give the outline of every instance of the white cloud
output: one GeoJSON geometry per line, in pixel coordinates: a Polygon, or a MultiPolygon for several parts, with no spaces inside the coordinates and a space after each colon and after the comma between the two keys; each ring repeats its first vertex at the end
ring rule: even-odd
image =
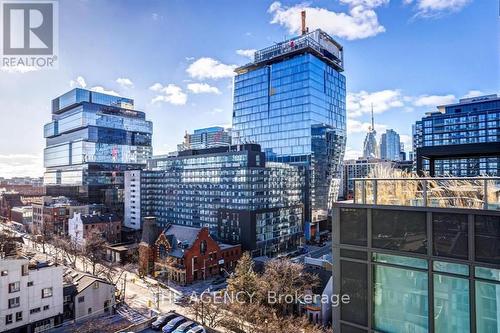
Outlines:
{"type": "Polygon", "coordinates": [[[115,81],[123,88],[130,88],[134,86],[133,82],[128,78],[119,78],[115,81]]]}
{"type": "Polygon", "coordinates": [[[11,73],[26,73],[40,70],[40,68],[34,66],[16,65],[18,66],[10,67],[4,66],[0,67],[0,70],[4,72],[11,73]]]}
{"type": "Polygon", "coordinates": [[[91,87],[90,90],[100,93],[117,96],[122,96],[117,92],[112,90],[108,90],[101,86],[93,86],[95,87],[91,87]]]}
{"type": "Polygon", "coordinates": [[[367,38],[385,32],[385,28],[379,24],[377,15],[373,8],[389,3],[389,0],[341,0],[342,3],[349,6],[349,13],[336,12],[317,7],[309,7],[305,4],[301,4],[290,7],[284,6],[278,1],[272,3],[268,10],[273,16],[271,24],[279,24],[287,28],[291,34],[298,34],[301,30],[300,12],[306,9],[307,21],[307,25],[310,31],[319,28],[332,35],[351,40],[367,38]]]}
{"type": "Polygon", "coordinates": [[[412,143],[413,141],[412,136],[404,134],[400,134],[400,141],[404,144],[404,148],[406,152],[408,152],[412,150],[412,143]]]}
{"type": "Polygon", "coordinates": [[[418,97],[414,100],[413,104],[418,107],[435,107],[441,105],[450,104],[456,102],[456,98],[453,94],[450,94],[446,95],[422,95],[418,97]]]}
{"type": "Polygon", "coordinates": [[[216,87],[210,85],[206,83],[190,83],[187,85],[187,89],[193,93],[196,94],[204,93],[208,93],[221,94],[220,90],[216,87]]]}
{"type": "MultiPolygon", "coordinates": [[[[347,133],[349,134],[360,133],[364,133],[368,132],[369,128],[371,127],[371,123],[369,122],[363,122],[353,119],[347,119],[347,133]]],[[[377,132],[384,132],[388,127],[387,125],[375,123],[375,128],[377,132]]]]}
{"type": "Polygon", "coordinates": [[[458,12],[471,2],[473,0],[404,0],[404,4],[410,4],[415,3],[415,7],[417,11],[416,16],[427,17],[435,17],[440,16],[447,13],[454,12],[458,12]]]}
{"type": "Polygon", "coordinates": [[[86,88],[87,85],[85,80],[82,76],[78,76],[76,79],[72,80],[70,80],[69,84],[71,88],[78,87],[82,88],[86,88]]]}
{"type": "Polygon", "coordinates": [[[372,92],[362,91],[355,93],[348,93],[346,98],[347,116],[350,117],[358,117],[362,115],[371,113],[372,104],[374,113],[382,113],[392,108],[399,108],[404,106],[404,97],[399,90],[391,90],[387,89],[387,90],[372,92]]]}
{"type": "Polygon", "coordinates": [[[5,154],[0,156],[0,173],[3,177],[26,176],[38,177],[43,175],[43,156],[36,154],[5,154]]]}
{"type": "Polygon", "coordinates": [[[246,57],[253,61],[254,59],[254,55],[256,51],[256,49],[240,49],[236,50],[236,52],[238,55],[246,57]]]}
{"type": "Polygon", "coordinates": [[[487,95],[488,94],[479,90],[470,90],[461,98],[471,98],[481,96],[487,95]]]}
{"type": "Polygon", "coordinates": [[[234,71],[237,66],[224,64],[219,61],[212,58],[206,57],[202,57],[190,64],[186,71],[191,77],[199,79],[217,79],[233,77],[235,75],[234,71]]]}
{"type": "Polygon", "coordinates": [[[154,103],[164,102],[169,103],[175,105],[185,105],[187,101],[187,94],[182,91],[182,88],[174,84],[169,84],[165,86],[159,83],[154,83],[149,89],[156,92],[161,94],[154,97],[151,102],[154,103]]]}

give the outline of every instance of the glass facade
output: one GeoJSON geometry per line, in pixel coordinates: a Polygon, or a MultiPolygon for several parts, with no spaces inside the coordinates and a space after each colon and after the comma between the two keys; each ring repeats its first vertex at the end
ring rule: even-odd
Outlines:
{"type": "Polygon", "coordinates": [[[332,38],[318,30],[312,33],[257,52],[254,63],[237,69],[234,85],[233,126],[232,133],[234,144],[253,142],[260,144],[269,161],[273,161],[306,165],[311,176],[307,177],[309,190],[306,205],[307,220],[312,221],[326,219],[329,202],[337,197],[340,180],[340,170],[345,148],[346,113],[345,108],[345,78],[341,73],[341,47],[337,45],[335,52],[331,53],[320,44],[325,43],[337,44],[332,38]],[[319,37],[319,45],[314,39],[319,37]],[[318,49],[325,51],[318,54],[318,49]]]}
{"type": "Polygon", "coordinates": [[[421,170],[437,176],[445,175],[464,176],[490,175],[495,176],[500,175],[500,156],[497,150],[490,151],[484,148],[490,143],[500,143],[500,99],[495,95],[461,100],[458,104],[439,106],[439,112],[432,113],[416,122],[413,132],[414,149],[426,148],[425,152],[432,152],[436,154],[429,159],[423,149],[421,158],[417,150],[417,157],[421,159],[421,170]],[[457,152],[446,156],[445,150],[454,145],[457,146],[457,152]],[[472,153],[463,145],[470,145],[475,144],[477,149],[472,153]]]}
{"type": "MultiPolygon", "coordinates": [[[[141,171],[140,179],[141,216],[155,216],[160,227],[164,227],[171,223],[199,227],[208,227],[213,236],[230,243],[252,243],[254,247],[263,248],[267,247],[270,254],[275,243],[296,243],[302,234],[303,210],[302,201],[302,188],[304,173],[301,168],[282,163],[266,162],[265,155],[257,144],[186,151],[180,152],[178,157],[157,157],[148,161],[148,169],[141,171]]],[[[125,202],[125,209],[133,203],[125,202]]]]}
{"type": "Polygon", "coordinates": [[[497,248],[496,229],[500,224],[498,213],[472,209],[413,208],[409,207],[375,208],[370,205],[356,205],[336,202],[333,229],[333,256],[339,259],[333,270],[334,293],[348,294],[353,302],[333,309],[334,332],[384,332],[388,333],[411,332],[455,332],[500,333],[500,263],[495,260],[497,248]],[[398,223],[402,225],[399,229],[405,232],[387,233],[383,227],[388,223],[395,230],[398,223]],[[418,244],[424,244],[425,251],[413,251],[421,247],[412,245],[413,240],[418,244]],[[416,229],[408,228],[410,224],[416,225],[416,229]],[[363,241],[366,233],[368,241],[363,241]],[[470,233],[474,233],[476,237],[471,237],[470,233]]]}
{"type": "Polygon", "coordinates": [[[152,123],[146,120],[143,112],[133,110],[133,100],[77,88],[53,100],[52,105],[52,121],[44,126],[44,136],[46,140],[46,147],[44,151],[44,165],[46,169],[44,180],[49,195],[66,195],[91,203],[107,203],[119,210],[120,202],[123,195],[123,171],[144,167],[148,158],[152,155],[152,123]]]}
{"type": "Polygon", "coordinates": [[[391,129],[385,131],[387,132],[382,134],[380,144],[380,158],[393,161],[398,161],[401,159],[400,156],[401,148],[400,141],[400,137],[398,133],[391,129]]]}

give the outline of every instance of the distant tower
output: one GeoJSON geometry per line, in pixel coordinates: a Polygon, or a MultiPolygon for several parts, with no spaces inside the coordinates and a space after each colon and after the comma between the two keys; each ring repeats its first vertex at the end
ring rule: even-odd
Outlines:
{"type": "Polygon", "coordinates": [[[375,127],[374,126],[374,118],[373,105],[372,103],[371,110],[371,125],[367,134],[364,141],[363,150],[363,158],[368,159],[374,159],[378,158],[378,147],[377,143],[375,127]]]}

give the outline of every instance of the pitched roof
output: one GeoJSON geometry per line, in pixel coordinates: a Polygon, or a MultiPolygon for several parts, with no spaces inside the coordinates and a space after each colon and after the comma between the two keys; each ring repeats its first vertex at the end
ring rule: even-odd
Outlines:
{"type": "Polygon", "coordinates": [[[178,244],[182,244],[182,247],[187,249],[191,247],[198,236],[199,232],[203,229],[199,228],[176,225],[171,225],[165,228],[163,232],[168,240],[172,239],[173,243],[175,243],[171,245],[175,248],[178,244]]]}

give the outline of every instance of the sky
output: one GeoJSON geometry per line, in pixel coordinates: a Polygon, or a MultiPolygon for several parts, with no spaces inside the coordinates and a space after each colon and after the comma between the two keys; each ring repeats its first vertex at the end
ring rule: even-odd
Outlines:
{"type": "Polygon", "coordinates": [[[232,83],[235,67],[248,63],[254,51],[298,34],[300,27],[300,11],[306,9],[308,29],[322,28],[343,45],[347,91],[347,120],[348,134],[346,158],[356,158],[361,155],[363,139],[370,123],[370,104],[374,107],[376,129],[379,135],[387,129],[394,129],[399,133],[407,151],[411,148],[411,125],[438,105],[455,102],[461,97],[500,93],[499,11],[498,0],[342,0],[292,1],[170,0],[166,1],[102,0],[59,0],[59,68],[51,70],[31,70],[24,68],[14,71],[0,70],[0,177],[43,175],[43,125],[51,120],[51,100],[77,86],[134,98],[136,109],[144,111],[154,125],[153,144],[154,154],[163,154],[174,150],[186,131],[217,125],[230,127],[232,110],[232,83]]]}

